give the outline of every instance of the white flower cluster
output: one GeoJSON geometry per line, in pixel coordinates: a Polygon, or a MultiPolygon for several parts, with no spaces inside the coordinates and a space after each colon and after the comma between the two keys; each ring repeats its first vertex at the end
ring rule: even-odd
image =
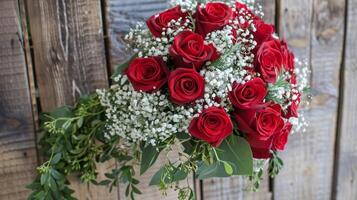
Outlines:
{"type": "Polygon", "coordinates": [[[201,70],[201,74],[205,79],[205,92],[204,99],[205,103],[211,106],[213,105],[218,107],[220,106],[224,107],[228,111],[231,107],[230,102],[227,97],[228,92],[232,90],[232,86],[233,82],[244,83],[252,78],[251,76],[247,75],[247,71],[243,69],[241,70],[234,70],[232,67],[221,70],[222,69],[205,69],[201,70]],[[217,102],[217,98],[219,99],[218,104],[217,102]]]}
{"type": "Polygon", "coordinates": [[[233,31],[233,27],[228,25],[221,30],[218,30],[210,33],[208,34],[207,35],[205,40],[209,43],[214,45],[217,51],[218,52],[222,54],[223,53],[230,49],[234,46],[234,39],[235,39],[232,32],[233,31]]]}
{"type": "Polygon", "coordinates": [[[195,12],[197,5],[197,1],[195,0],[171,0],[170,3],[170,5],[175,6],[180,5],[183,12],[189,11],[193,13],[195,13],[195,12]]]}
{"type": "Polygon", "coordinates": [[[152,37],[152,36],[146,27],[144,27],[143,23],[138,23],[135,28],[131,29],[129,33],[124,38],[128,43],[129,47],[133,49],[138,53],[138,57],[162,56],[165,61],[167,61],[170,47],[173,41],[175,36],[179,33],[185,30],[192,30],[191,28],[193,25],[189,18],[180,18],[177,20],[171,20],[168,24],[168,28],[164,28],[162,33],[162,37],[152,37]]]}
{"type": "Polygon", "coordinates": [[[100,99],[101,104],[106,108],[106,115],[107,121],[105,129],[106,133],[105,132],[106,137],[110,138],[114,136],[120,136],[128,144],[144,141],[150,142],[152,145],[156,145],[162,141],[179,132],[187,132],[188,125],[194,113],[193,109],[172,105],[167,96],[159,92],[153,93],[146,93],[134,90],[130,83],[127,80],[126,76],[120,75],[114,79],[119,84],[112,86],[111,90],[97,90],[97,93],[100,99]]]}

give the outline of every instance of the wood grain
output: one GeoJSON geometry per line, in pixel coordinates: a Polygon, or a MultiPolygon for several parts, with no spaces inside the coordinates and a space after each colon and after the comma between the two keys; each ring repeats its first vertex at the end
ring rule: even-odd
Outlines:
{"type": "Polygon", "coordinates": [[[110,69],[113,72],[117,65],[121,63],[131,56],[131,51],[127,49],[125,41],[123,39],[125,35],[130,29],[135,26],[137,22],[144,22],[151,16],[155,14],[168,8],[169,4],[168,5],[169,0],[133,0],[129,1],[125,0],[108,0],[107,6],[107,11],[108,15],[107,17],[109,33],[110,47],[110,55],[111,65],[110,69]]]}
{"type": "Polygon", "coordinates": [[[349,0],[347,5],[347,17],[346,21],[347,29],[345,41],[345,53],[342,77],[342,84],[343,88],[342,93],[340,111],[341,116],[340,123],[338,130],[340,132],[336,160],[337,169],[336,173],[337,175],[336,180],[337,186],[334,187],[336,196],[332,198],[339,200],[353,200],[357,199],[357,136],[356,132],[357,128],[357,106],[356,101],[357,95],[357,91],[356,87],[357,83],[356,79],[357,73],[357,55],[356,51],[357,41],[357,0],[349,0]]]}
{"type": "Polygon", "coordinates": [[[22,200],[26,198],[30,191],[25,188],[36,176],[37,159],[34,132],[34,127],[31,107],[31,99],[29,89],[24,52],[22,47],[21,26],[21,20],[19,16],[18,3],[16,0],[2,0],[0,3],[0,178],[0,199],[22,200]]]}
{"type": "Polygon", "coordinates": [[[342,54],[344,22],[344,0],[305,0],[297,2],[292,0],[282,0],[280,7],[280,31],[282,35],[289,43],[298,58],[306,58],[311,65],[312,75],[312,95],[314,96],[310,107],[306,112],[306,119],[310,125],[306,133],[298,133],[290,137],[286,152],[281,153],[285,163],[285,165],[281,173],[276,179],[274,183],[274,196],[276,200],[283,200],[288,199],[292,200],[309,199],[319,200],[330,199],[331,195],[331,188],[335,137],[338,99],[339,91],[339,73],[342,54]]]}
{"type": "MultiPolygon", "coordinates": [[[[42,111],[48,111],[60,105],[73,105],[79,96],[87,94],[98,88],[103,88],[108,86],[108,84],[104,44],[100,2],[95,0],[83,0],[73,1],[57,0],[53,1],[39,0],[30,0],[27,2],[29,19],[33,44],[34,59],[36,75],[42,111]]],[[[119,195],[115,192],[109,193],[107,188],[103,188],[96,186],[89,186],[79,183],[78,177],[73,177],[71,181],[71,185],[76,191],[76,195],[78,199],[117,199],[119,195]]],[[[109,163],[106,165],[99,165],[98,169],[101,175],[115,164],[116,163],[109,163]]]]}

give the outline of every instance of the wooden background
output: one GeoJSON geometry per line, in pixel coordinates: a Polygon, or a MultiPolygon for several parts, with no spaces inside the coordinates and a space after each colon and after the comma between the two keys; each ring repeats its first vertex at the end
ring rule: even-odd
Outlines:
{"type": "MultiPolygon", "coordinates": [[[[155,13],[168,7],[167,0],[0,0],[0,200],[21,200],[26,198],[29,192],[25,187],[36,175],[36,167],[40,161],[37,155],[36,146],[38,127],[38,113],[48,111],[57,106],[67,104],[73,104],[79,96],[109,85],[108,77],[117,64],[126,59],[131,52],[126,51],[122,38],[129,28],[138,21],[143,21],[155,13]]],[[[306,133],[292,135],[287,150],[281,154],[285,161],[285,167],[279,176],[274,179],[264,178],[260,192],[255,193],[244,191],[245,182],[242,178],[212,179],[201,182],[193,180],[190,184],[195,184],[199,200],[319,200],[357,200],[357,27],[357,0],[258,0],[264,5],[265,19],[275,25],[281,37],[286,39],[298,57],[306,58],[311,67],[312,75],[313,99],[310,107],[305,112],[310,125],[306,133]]],[[[79,184],[77,177],[71,177],[78,199],[106,199],[110,200],[125,199],[121,187],[116,191],[109,194],[106,189],[79,184]]],[[[145,185],[155,169],[140,177],[144,194],[138,199],[160,199],[160,191],[145,185]]],[[[99,166],[102,172],[110,168],[114,163],[99,166]]],[[[165,199],[176,199],[176,193],[171,191],[165,199]]]]}

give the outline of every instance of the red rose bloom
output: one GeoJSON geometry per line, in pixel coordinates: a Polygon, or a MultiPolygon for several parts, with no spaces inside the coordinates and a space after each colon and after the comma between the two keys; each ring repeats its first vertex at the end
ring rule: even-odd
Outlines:
{"type": "Polygon", "coordinates": [[[261,110],[241,110],[235,112],[234,116],[237,122],[237,126],[238,130],[245,134],[246,137],[252,148],[253,153],[255,158],[266,158],[270,157],[269,151],[271,148],[274,135],[280,133],[284,125],[284,122],[281,116],[281,109],[280,105],[276,104],[272,104],[261,110]]]}
{"type": "Polygon", "coordinates": [[[258,68],[258,71],[261,73],[262,77],[266,82],[271,83],[275,83],[278,75],[280,73],[283,63],[283,57],[281,49],[280,41],[274,39],[265,42],[261,45],[257,53],[256,60],[256,64],[258,68]]]}
{"type": "Polygon", "coordinates": [[[172,45],[169,50],[169,53],[172,58],[176,68],[182,67],[187,68],[191,68],[200,69],[206,61],[212,61],[217,58],[217,54],[215,49],[212,44],[208,45],[204,45],[204,39],[201,35],[194,33],[190,31],[183,31],[175,37],[172,45]]]}
{"type": "Polygon", "coordinates": [[[295,59],[294,55],[289,49],[286,42],[285,41],[281,41],[281,45],[283,57],[283,65],[285,70],[291,72],[293,72],[295,68],[295,64],[294,59],[295,59]]]}
{"type": "Polygon", "coordinates": [[[193,136],[197,138],[205,141],[209,143],[214,147],[218,147],[225,138],[231,134],[233,130],[233,126],[232,122],[230,118],[223,108],[211,107],[203,110],[201,114],[197,117],[193,118],[189,126],[189,133],[193,136]]]}
{"type": "Polygon", "coordinates": [[[274,34],[275,30],[273,25],[265,23],[263,20],[259,19],[252,20],[256,30],[257,31],[253,32],[254,39],[257,43],[257,45],[255,48],[254,52],[256,52],[262,44],[264,42],[272,39],[272,35],[274,34]]]}
{"type": "Polygon", "coordinates": [[[196,100],[202,98],[204,94],[205,84],[205,82],[202,76],[197,72],[193,69],[183,68],[179,68],[172,72],[169,77],[168,83],[168,87],[170,95],[170,100],[175,103],[179,105],[183,105],[192,103],[196,100]]]}
{"type": "Polygon", "coordinates": [[[288,122],[287,122],[282,130],[279,134],[277,134],[273,141],[273,144],[272,149],[277,150],[284,150],[285,148],[285,146],[288,140],[288,137],[290,133],[292,128],[292,124],[288,122]]]}
{"type": "Polygon", "coordinates": [[[263,100],[267,94],[267,91],[266,84],[262,79],[258,78],[255,78],[243,84],[239,84],[235,82],[233,84],[232,91],[228,92],[228,96],[233,106],[239,109],[254,109],[262,105],[263,101],[263,100]]]}
{"type": "Polygon", "coordinates": [[[196,31],[204,37],[209,33],[222,28],[230,22],[228,21],[232,19],[232,9],[227,5],[223,3],[215,2],[211,3],[207,3],[205,7],[201,7],[201,5],[197,5],[196,18],[196,31]]]}
{"type": "Polygon", "coordinates": [[[165,63],[161,57],[155,56],[157,57],[141,58],[137,58],[132,61],[129,66],[124,72],[133,86],[133,88],[137,91],[151,92],[159,90],[167,81],[169,73],[169,70],[165,63]]]}
{"type": "Polygon", "coordinates": [[[170,20],[174,20],[176,21],[180,18],[182,18],[182,24],[185,23],[185,18],[187,15],[187,13],[183,13],[180,6],[175,6],[177,7],[172,8],[161,13],[160,14],[151,16],[146,22],[149,29],[152,34],[156,37],[161,37],[162,35],[163,28],[168,28],[168,23],[172,21],[170,20]]]}

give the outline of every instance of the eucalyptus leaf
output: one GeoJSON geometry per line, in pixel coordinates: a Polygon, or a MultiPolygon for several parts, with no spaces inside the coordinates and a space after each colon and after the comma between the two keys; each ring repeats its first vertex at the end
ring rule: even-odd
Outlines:
{"type": "Polygon", "coordinates": [[[208,165],[202,162],[201,164],[198,168],[197,172],[197,178],[203,180],[201,179],[205,179],[215,177],[229,177],[230,175],[226,173],[223,163],[218,161],[208,165]]]}
{"type": "Polygon", "coordinates": [[[59,152],[60,153],[56,153],[53,157],[51,161],[51,163],[52,165],[57,164],[60,160],[62,156],[63,155],[59,152]]]}
{"type": "Polygon", "coordinates": [[[242,137],[236,136],[232,134],[232,135],[228,137],[225,139],[217,150],[218,157],[222,160],[228,162],[232,165],[233,169],[233,175],[252,175],[253,171],[253,157],[251,149],[249,143],[242,137]]]}
{"type": "Polygon", "coordinates": [[[162,149],[155,147],[157,146],[152,146],[151,144],[147,144],[149,145],[143,147],[142,150],[141,162],[140,169],[140,173],[141,175],[144,173],[154,164],[158,157],[162,149]]]}
{"type": "Polygon", "coordinates": [[[169,171],[167,166],[163,166],[155,173],[150,182],[149,185],[159,185],[162,179],[167,184],[183,180],[187,177],[188,174],[189,173],[179,168],[173,167],[173,169],[169,171]],[[172,179],[171,180],[167,177],[172,177],[172,179]]]}

